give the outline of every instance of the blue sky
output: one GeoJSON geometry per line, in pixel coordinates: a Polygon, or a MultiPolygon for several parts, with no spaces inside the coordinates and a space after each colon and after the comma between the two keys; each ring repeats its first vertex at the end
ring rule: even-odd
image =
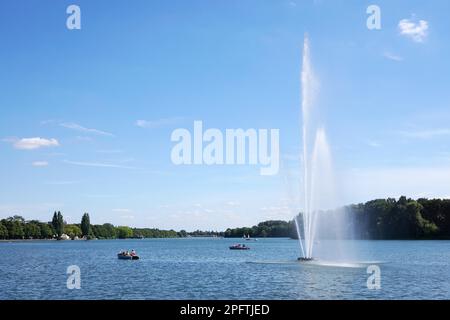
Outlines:
{"type": "Polygon", "coordinates": [[[332,148],[339,203],[344,204],[381,197],[406,195],[412,197],[450,197],[450,40],[449,1],[439,1],[299,1],[211,1],[201,0],[179,1],[30,1],[2,1],[0,13],[0,88],[0,218],[19,213],[30,219],[50,220],[53,210],[61,210],[68,222],[78,222],[83,212],[89,212],[93,223],[184,229],[217,229],[254,224],[267,219],[289,219],[297,209],[288,200],[299,181],[300,127],[300,78],[302,45],[305,32],[309,33],[313,67],[320,83],[317,105],[332,148]],[[282,168],[277,176],[259,176],[259,166],[174,166],[171,161],[171,132],[178,127],[192,129],[194,120],[201,120],[207,128],[280,128],[282,168]],[[381,7],[382,30],[368,30],[366,9],[371,3],[381,7]],[[66,9],[72,3],[81,7],[81,30],[68,30],[66,9]]]}

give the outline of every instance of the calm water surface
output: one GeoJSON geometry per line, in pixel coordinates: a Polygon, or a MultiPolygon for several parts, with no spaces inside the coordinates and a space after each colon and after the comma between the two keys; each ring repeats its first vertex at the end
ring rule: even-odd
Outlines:
{"type": "Polygon", "coordinates": [[[338,250],[325,240],[316,244],[318,255],[336,259],[343,255],[362,261],[375,261],[381,268],[381,290],[368,290],[366,284],[368,275],[365,268],[351,268],[305,265],[296,262],[299,252],[298,241],[286,239],[261,239],[256,242],[246,242],[252,249],[248,251],[230,251],[228,246],[242,239],[150,239],[144,240],[80,241],[0,242],[0,299],[426,299],[450,299],[450,241],[348,241],[338,250]],[[67,277],[66,270],[69,265],[78,265],[81,270],[81,290],[69,290],[66,286],[67,277]],[[118,260],[116,254],[120,249],[135,249],[142,258],[138,261],[118,260]]]}

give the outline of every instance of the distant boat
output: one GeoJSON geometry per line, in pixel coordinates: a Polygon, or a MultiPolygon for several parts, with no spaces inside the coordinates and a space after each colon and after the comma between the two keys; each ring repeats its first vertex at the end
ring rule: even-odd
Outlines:
{"type": "Polygon", "coordinates": [[[257,241],[259,240],[255,238],[251,238],[250,235],[247,235],[246,237],[245,233],[243,237],[246,241],[257,241]]]}
{"type": "Polygon", "coordinates": [[[244,244],[243,245],[239,244],[236,244],[229,247],[230,250],[250,250],[250,247],[249,247],[244,244]]]}

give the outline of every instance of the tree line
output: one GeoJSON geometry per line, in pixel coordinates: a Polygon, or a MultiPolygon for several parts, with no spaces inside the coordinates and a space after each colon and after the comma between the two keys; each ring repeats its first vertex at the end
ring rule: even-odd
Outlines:
{"type": "MultiPolygon", "coordinates": [[[[341,237],[352,239],[450,239],[450,199],[429,199],[423,198],[415,200],[402,196],[398,200],[393,198],[372,200],[367,202],[348,206],[335,210],[320,213],[317,235],[326,235],[331,238],[341,237]],[[320,219],[326,219],[328,223],[320,223],[320,219]]],[[[70,238],[103,239],[200,237],[217,236],[240,238],[245,235],[256,238],[273,237],[281,237],[298,238],[294,221],[266,221],[252,227],[230,228],[223,232],[197,230],[193,232],[166,230],[161,230],[154,228],[133,228],[126,226],[115,226],[109,223],[98,225],[91,225],[88,212],[83,215],[80,224],[66,224],[60,211],[54,213],[52,221],[46,223],[35,220],[27,221],[21,216],[15,216],[0,220],[0,239],[60,239],[64,234],[70,238]]],[[[302,218],[301,214],[296,218],[301,229],[302,223],[302,218]]]]}
{"type": "MultiPolygon", "coordinates": [[[[421,198],[416,200],[403,196],[398,199],[391,198],[374,200],[363,203],[346,206],[338,209],[319,213],[316,235],[331,239],[341,238],[350,239],[373,239],[377,240],[414,239],[450,239],[450,199],[431,199],[421,198]],[[326,219],[326,223],[320,223],[326,219]]],[[[246,234],[255,237],[283,237],[298,238],[294,219],[290,221],[266,221],[250,228],[244,228],[226,229],[224,237],[241,237],[246,234]]],[[[301,231],[303,224],[302,215],[300,214],[296,217],[301,231]]]]}
{"type": "Polygon", "coordinates": [[[353,232],[355,238],[362,239],[450,239],[450,199],[430,199],[422,198],[415,200],[402,196],[397,200],[393,198],[373,200],[363,204],[359,204],[346,207],[344,214],[350,215],[347,220],[349,223],[347,227],[349,232],[353,232]]]}
{"type": "Polygon", "coordinates": [[[145,228],[133,228],[126,226],[115,226],[109,223],[98,225],[91,225],[90,218],[88,213],[83,214],[80,224],[67,224],[64,220],[62,213],[59,211],[54,213],[51,222],[43,222],[36,220],[27,221],[21,216],[16,215],[5,219],[0,220],[0,239],[63,239],[66,237],[72,239],[116,239],[139,238],[171,238],[187,236],[188,233],[183,234],[172,230],[164,230],[145,228]]]}
{"type": "Polygon", "coordinates": [[[262,222],[252,227],[244,227],[240,228],[228,229],[224,232],[224,237],[229,238],[234,238],[238,237],[249,236],[253,238],[280,237],[284,237],[297,238],[297,233],[295,224],[294,220],[290,221],[272,220],[268,221],[262,222]]]}

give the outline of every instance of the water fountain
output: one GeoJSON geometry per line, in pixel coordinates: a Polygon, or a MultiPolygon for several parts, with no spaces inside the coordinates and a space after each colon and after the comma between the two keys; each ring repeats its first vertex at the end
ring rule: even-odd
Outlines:
{"type": "Polygon", "coordinates": [[[319,223],[326,223],[327,219],[320,219],[319,215],[322,209],[326,207],[330,207],[334,201],[333,182],[333,176],[331,166],[331,157],[329,145],[327,141],[326,132],[317,116],[317,110],[314,109],[315,105],[315,100],[318,90],[318,83],[312,69],[312,65],[310,59],[310,43],[307,35],[305,35],[303,53],[303,57],[301,77],[302,93],[302,101],[301,105],[302,117],[302,129],[303,159],[302,166],[303,184],[302,188],[303,200],[301,222],[296,218],[295,220],[302,256],[299,260],[304,262],[313,260],[314,246],[316,237],[317,227],[319,223]]]}

